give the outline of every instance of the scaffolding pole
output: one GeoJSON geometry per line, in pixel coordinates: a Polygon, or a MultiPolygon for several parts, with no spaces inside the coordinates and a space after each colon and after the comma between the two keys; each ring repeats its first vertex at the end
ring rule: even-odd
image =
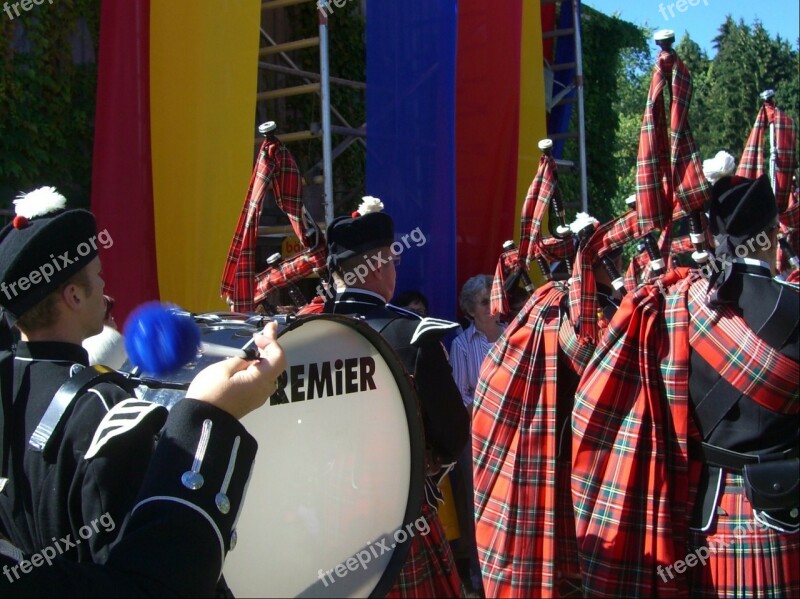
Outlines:
{"type": "Polygon", "coordinates": [[[334,217],[333,192],[332,145],[330,84],[329,61],[328,26],[327,15],[320,9],[319,14],[319,31],[321,79],[321,108],[323,140],[322,140],[324,179],[324,203],[326,224],[330,224],[334,217]]]}
{"type": "Polygon", "coordinates": [[[578,100],[577,104],[578,110],[578,119],[579,135],[578,139],[580,172],[581,190],[581,203],[583,212],[588,213],[588,197],[587,178],[585,124],[584,103],[584,83],[582,61],[582,48],[581,33],[580,10],[580,0],[572,0],[574,31],[574,36],[576,51],[576,68],[575,83],[577,90],[578,100]]]}

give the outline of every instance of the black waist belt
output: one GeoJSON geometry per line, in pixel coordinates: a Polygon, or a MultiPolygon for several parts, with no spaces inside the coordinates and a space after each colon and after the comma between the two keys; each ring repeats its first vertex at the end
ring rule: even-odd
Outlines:
{"type": "Polygon", "coordinates": [[[800,456],[800,448],[794,447],[781,452],[762,455],[745,454],[704,443],[694,443],[690,444],[690,454],[692,458],[701,460],[709,464],[741,473],[745,465],[768,461],[792,459],[800,456]]]}

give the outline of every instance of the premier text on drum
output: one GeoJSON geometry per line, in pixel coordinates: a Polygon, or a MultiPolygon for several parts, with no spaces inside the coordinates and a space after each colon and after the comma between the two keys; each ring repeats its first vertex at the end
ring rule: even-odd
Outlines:
{"type": "Polygon", "coordinates": [[[316,363],[292,365],[279,377],[279,390],[270,398],[270,405],[279,405],[289,402],[282,390],[286,388],[288,379],[291,401],[295,402],[367,391],[376,389],[374,378],[376,367],[374,358],[367,356],[355,358],[340,359],[316,363]]]}

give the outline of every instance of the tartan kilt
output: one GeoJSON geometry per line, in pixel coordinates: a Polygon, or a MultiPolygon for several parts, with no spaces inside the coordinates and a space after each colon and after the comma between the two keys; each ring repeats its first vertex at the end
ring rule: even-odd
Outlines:
{"type": "Polygon", "coordinates": [[[571,488],[572,457],[571,452],[571,428],[567,426],[564,432],[565,437],[561,442],[562,450],[556,461],[556,476],[555,485],[557,502],[555,508],[555,536],[557,540],[555,547],[555,582],[558,588],[558,596],[564,597],[570,588],[581,589],[581,579],[580,564],[575,524],[575,519],[571,488]]]}
{"type": "Polygon", "coordinates": [[[567,290],[557,284],[548,283],[536,292],[491,350],[481,369],[473,414],[473,464],[477,547],[487,597],[554,597],[562,593],[562,579],[570,576],[579,581],[578,559],[570,484],[571,456],[568,429],[559,449],[558,408],[570,412],[573,393],[565,392],[570,383],[559,363],[559,335],[562,305],[567,290]],[[560,405],[566,399],[570,405],[560,405]]]}
{"type": "Polygon", "coordinates": [[[691,532],[687,556],[694,552],[697,557],[707,557],[688,570],[691,597],[735,598],[742,597],[776,598],[800,596],[800,533],[786,534],[763,526],[754,520],[752,508],[741,487],[742,475],[727,473],[726,490],[719,499],[715,525],[709,533],[691,532]]]}
{"type": "Polygon", "coordinates": [[[465,593],[458,572],[455,561],[438,514],[427,502],[423,502],[421,516],[429,523],[430,531],[427,535],[416,535],[412,538],[407,558],[395,583],[386,597],[393,598],[465,597],[465,593]]]}

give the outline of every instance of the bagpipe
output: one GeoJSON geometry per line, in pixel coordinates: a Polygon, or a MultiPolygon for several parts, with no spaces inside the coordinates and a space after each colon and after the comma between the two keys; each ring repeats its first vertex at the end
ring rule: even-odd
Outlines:
{"type": "Polygon", "coordinates": [[[736,175],[752,179],[759,177],[764,173],[765,158],[764,154],[765,134],[769,132],[769,175],[778,208],[780,225],[778,235],[779,249],[776,267],[779,273],[796,280],[800,278],[797,272],[800,267],[798,256],[800,252],[800,192],[798,188],[797,173],[798,163],[796,154],[797,130],[795,121],[776,106],[774,98],[775,90],[769,89],[759,94],[762,102],[753,127],[748,137],[736,175]]]}
{"type": "MultiPolygon", "coordinates": [[[[291,290],[296,283],[312,273],[325,277],[327,251],[324,234],[302,203],[302,177],[296,162],[287,148],[275,135],[276,124],[270,121],[261,125],[258,130],[264,137],[254,168],[242,211],[229,250],[220,288],[221,295],[235,312],[251,312],[260,304],[273,314],[277,309],[275,297],[281,289],[291,290]],[[268,189],[272,190],[277,207],[288,217],[292,229],[304,248],[300,252],[283,261],[279,256],[272,255],[266,269],[256,274],[256,243],[262,208],[268,189]]],[[[296,308],[306,300],[295,290],[290,296],[296,308]]]]}

